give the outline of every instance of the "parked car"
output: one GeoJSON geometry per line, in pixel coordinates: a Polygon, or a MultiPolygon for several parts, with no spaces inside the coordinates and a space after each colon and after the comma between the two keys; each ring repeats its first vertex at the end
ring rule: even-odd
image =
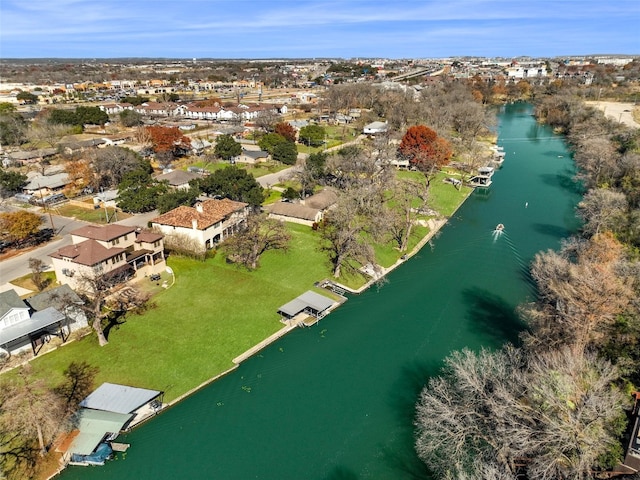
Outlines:
{"type": "Polygon", "coordinates": [[[65,194],[60,193],[56,193],[46,197],[40,198],[36,196],[32,196],[30,203],[41,206],[47,206],[52,205],[63,202],[66,198],[65,194]]]}

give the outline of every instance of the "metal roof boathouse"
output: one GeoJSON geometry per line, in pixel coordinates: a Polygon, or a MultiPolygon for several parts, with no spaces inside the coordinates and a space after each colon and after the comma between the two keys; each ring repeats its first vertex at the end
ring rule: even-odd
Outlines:
{"type": "Polygon", "coordinates": [[[328,309],[334,305],[335,301],[329,298],[309,290],[286,304],[282,306],[278,309],[278,313],[288,319],[290,319],[301,313],[305,313],[319,319],[325,316],[328,309]]]}
{"type": "Polygon", "coordinates": [[[162,398],[164,392],[104,382],[101,386],[80,402],[80,409],[77,415],[75,436],[64,454],[64,458],[73,464],[84,465],[101,465],[109,458],[114,451],[124,451],[128,445],[124,444],[117,444],[113,442],[121,431],[129,429],[133,426],[154,415],[162,408],[162,398]]]}

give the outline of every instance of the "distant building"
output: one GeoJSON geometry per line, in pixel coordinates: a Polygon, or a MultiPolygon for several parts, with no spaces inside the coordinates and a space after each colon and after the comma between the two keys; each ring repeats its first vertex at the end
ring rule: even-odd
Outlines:
{"type": "Polygon", "coordinates": [[[388,130],[388,125],[386,122],[376,121],[364,126],[363,133],[369,135],[374,135],[382,133],[386,133],[388,130]]]}

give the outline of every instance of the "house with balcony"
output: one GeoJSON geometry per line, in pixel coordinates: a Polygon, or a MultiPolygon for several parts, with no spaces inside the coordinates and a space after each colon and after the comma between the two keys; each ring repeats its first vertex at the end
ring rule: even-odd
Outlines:
{"type": "Polygon", "coordinates": [[[141,230],[135,227],[112,224],[103,226],[90,225],[82,227],[71,232],[72,244],[61,248],[50,254],[58,282],[69,285],[73,290],[88,290],[87,279],[94,278],[98,275],[105,275],[114,279],[114,283],[134,277],[146,276],[166,269],[163,238],[160,234],[141,230]]]}
{"type": "Polygon", "coordinates": [[[152,228],[167,237],[167,241],[183,238],[192,241],[201,249],[209,249],[238,231],[245,222],[250,210],[248,203],[234,201],[226,198],[221,200],[211,199],[196,203],[194,207],[182,206],[176,208],[151,220],[152,228]]]}
{"type": "Polygon", "coordinates": [[[83,302],[67,285],[42,292],[24,300],[19,297],[15,290],[10,290],[0,293],[0,353],[12,355],[29,350],[35,355],[39,354],[40,349],[54,337],[59,337],[64,343],[71,332],[87,326],[86,316],[80,307],[83,302]]]}

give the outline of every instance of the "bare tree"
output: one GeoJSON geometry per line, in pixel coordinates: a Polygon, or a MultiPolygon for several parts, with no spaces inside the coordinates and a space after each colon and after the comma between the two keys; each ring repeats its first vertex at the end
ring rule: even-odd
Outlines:
{"type": "Polygon", "coordinates": [[[166,234],[164,238],[164,246],[167,251],[183,256],[200,260],[205,260],[207,251],[203,244],[199,241],[185,234],[166,234]]]}
{"type": "MultiPolygon", "coordinates": [[[[416,410],[417,441],[416,448],[419,456],[430,468],[443,475],[448,472],[456,479],[460,473],[469,475],[476,470],[478,463],[498,463],[515,475],[515,439],[505,435],[505,425],[519,406],[518,399],[523,396],[525,387],[522,374],[523,359],[520,351],[510,348],[492,354],[483,350],[477,355],[467,350],[455,352],[445,360],[445,368],[441,375],[431,379],[422,392],[416,410]]],[[[523,417],[522,429],[531,429],[531,424],[523,417]]]]}
{"type": "Polygon", "coordinates": [[[43,278],[42,273],[46,271],[48,267],[42,260],[36,258],[30,257],[28,260],[29,267],[32,273],[31,278],[38,291],[43,291],[47,287],[49,283],[49,279],[43,278]]]}
{"type": "Polygon", "coordinates": [[[478,478],[475,472],[484,468],[501,473],[497,478],[514,478],[517,473],[525,473],[529,479],[552,480],[560,478],[588,479],[593,469],[604,467],[600,458],[617,451],[620,420],[624,418],[625,396],[614,386],[620,374],[610,363],[591,354],[576,354],[569,348],[538,355],[526,355],[520,350],[508,347],[494,354],[485,351],[475,354],[469,351],[455,352],[445,361],[446,366],[441,376],[432,379],[420,395],[416,416],[418,456],[444,478],[478,478]]]}
{"type": "Polygon", "coordinates": [[[258,268],[260,256],[267,251],[272,250],[278,250],[287,251],[291,237],[286,228],[284,222],[274,219],[267,218],[265,214],[253,214],[248,217],[245,224],[240,231],[227,239],[224,243],[224,247],[230,259],[234,260],[252,270],[258,268]]]}
{"type": "Polygon", "coordinates": [[[427,198],[427,188],[417,182],[408,179],[404,180],[397,179],[394,185],[391,196],[389,200],[390,207],[386,208],[383,213],[375,217],[384,224],[378,228],[389,233],[401,252],[406,251],[408,242],[411,232],[421,208],[426,204],[427,198]]]}
{"type": "MultiPolygon", "coordinates": [[[[591,478],[591,472],[595,469],[614,466],[602,464],[601,457],[613,456],[615,462],[622,458],[622,450],[619,440],[626,417],[624,410],[628,405],[628,397],[615,386],[620,376],[616,367],[592,353],[577,355],[570,349],[566,348],[536,356],[529,361],[527,371],[527,399],[533,407],[530,418],[536,423],[536,428],[529,437],[516,436],[521,440],[521,455],[528,457],[527,470],[529,478],[547,479],[566,478],[591,478]]],[[[518,435],[517,430],[512,433],[518,435]]]]}
{"type": "Polygon", "coordinates": [[[319,230],[322,240],[322,250],[328,253],[333,269],[334,277],[339,278],[344,270],[355,271],[358,265],[375,264],[375,257],[373,249],[362,235],[363,230],[370,225],[366,217],[359,213],[358,205],[353,198],[345,195],[339,199],[335,207],[327,212],[320,226],[319,230]]]}
{"type": "Polygon", "coordinates": [[[624,193],[609,189],[603,188],[590,189],[578,205],[578,213],[584,220],[583,230],[586,235],[594,235],[607,230],[615,232],[620,230],[624,226],[626,213],[628,206],[626,197],[624,193]]]}
{"type": "Polygon", "coordinates": [[[47,388],[44,381],[33,378],[30,373],[30,364],[19,368],[18,374],[13,381],[5,383],[2,390],[2,409],[0,421],[4,431],[17,432],[27,437],[36,438],[41,456],[45,454],[47,446],[61,426],[62,412],[62,407],[59,397],[47,388]]]}
{"type": "Polygon", "coordinates": [[[282,120],[282,117],[277,113],[271,109],[267,109],[260,112],[255,121],[256,125],[257,126],[262,129],[266,132],[273,132],[275,125],[282,120]]]}
{"type": "Polygon", "coordinates": [[[549,251],[537,254],[532,265],[532,275],[539,287],[539,300],[523,310],[536,334],[524,334],[529,348],[542,349],[552,349],[558,346],[569,345],[577,352],[581,352],[591,345],[602,345],[605,333],[619,315],[626,312],[635,296],[632,276],[624,273],[624,247],[609,233],[595,235],[588,241],[576,241],[566,244],[560,253],[549,251]]]}
{"type": "MultiPolygon", "coordinates": [[[[105,307],[108,299],[111,295],[111,288],[126,279],[128,272],[115,273],[106,273],[82,274],[78,280],[79,289],[83,292],[84,302],[80,307],[91,321],[92,328],[96,332],[100,346],[106,345],[108,341],[105,335],[103,325],[103,321],[107,319],[109,312],[105,307]]],[[[118,292],[110,300],[111,305],[118,304],[118,292]]]]}
{"type": "Polygon", "coordinates": [[[57,145],[61,138],[70,133],[70,127],[68,126],[56,124],[51,124],[42,121],[34,124],[31,127],[27,132],[27,137],[32,145],[36,147],[36,148],[44,146],[54,147],[57,145]]]}
{"type": "Polygon", "coordinates": [[[617,163],[620,156],[612,144],[607,138],[599,137],[590,137],[583,140],[576,148],[576,152],[574,156],[576,163],[582,171],[578,176],[589,186],[600,186],[604,183],[609,183],[615,175],[617,168],[617,163]]]}
{"type": "Polygon", "coordinates": [[[139,155],[129,149],[116,146],[109,146],[102,149],[98,149],[94,153],[92,164],[96,175],[96,182],[98,186],[109,188],[118,186],[127,173],[140,169],[144,163],[139,155]]]}

